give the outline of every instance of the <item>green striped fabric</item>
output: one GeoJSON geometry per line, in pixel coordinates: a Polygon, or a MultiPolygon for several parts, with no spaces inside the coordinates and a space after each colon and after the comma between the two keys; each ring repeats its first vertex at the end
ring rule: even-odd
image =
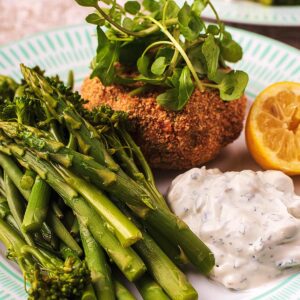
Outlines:
{"type": "Polygon", "coordinates": [[[24,289],[24,282],[23,278],[19,272],[16,268],[16,266],[12,266],[12,264],[6,260],[3,256],[0,256],[0,299],[3,300],[7,300],[9,299],[14,300],[21,299],[26,299],[26,293],[24,289]]]}
{"type": "MultiPolygon", "coordinates": [[[[96,42],[92,25],[76,25],[41,33],[1,47],[0,52],[0,74],[6,74],[18,79],[20,78],[19,66],[20,62],[33,66],[37,65],[46,70],[48,74],[59,74],[63,79],[67,78],[68,70],[73,69],[78,87],[89,72],[88,66],[94,54],[96,42]]],[[[246,93],[251,100],[264,88],[274,82],[281,81],[300,81],[300,52],[293,48],[268,38],[252,33],[232,28],[228,28],[237,41],[241,44],[244,50],[244,59],[234,66],[248,72],[250,80],[246,93]]],[[[204,300],[248,299],[281,300],[300,299],[300,275],[296,274],[268,288],[263,288],[246,294],[232,293],[230,297],[214,298],[200,298],[204,300]]],[[[14,266],[0,253],[0,300],[9,299],[19,300],[26,299],[26,294],[24,290],[23,278],[14,266]]],[[[222,295],[222,287],[215,287],[221,289],[222,295]]]]}

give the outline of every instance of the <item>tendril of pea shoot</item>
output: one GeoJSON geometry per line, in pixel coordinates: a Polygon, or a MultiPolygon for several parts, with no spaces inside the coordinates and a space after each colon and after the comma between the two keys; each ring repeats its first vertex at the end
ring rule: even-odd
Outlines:
{"type": "Polygon", "coordinates": [[[238,70],[232,70],[226,63],[235,63],[242,58],[243,52],[240,46],[226,30],[210,0],[197,0],[186,2],[180,7],[174,0],[144,0],[141,4],[137,1],[128,1],[122,6],[115,0],[74,0],[81,6],[93,7],[95,11],[87,16],[86,22],[97,25],[98,48],[92,63],[92,72],[91,77],[98,77],[104,85],[119,84],[126,85],[131,88],[130,95],[137,95],[154,86],[160,87],[161,92],[156,99],[158,103],[166,109],[176,111],[182,110],[196,88],[203,92],[207,87],[219,90],[220,98],[225,101],[239,99],[243,94],[248,82],[248,76],[245,72],[238,70]],[[201,17],[202,12],[208,5],[214,13],[217,23],[206,25],[201,17]]]}

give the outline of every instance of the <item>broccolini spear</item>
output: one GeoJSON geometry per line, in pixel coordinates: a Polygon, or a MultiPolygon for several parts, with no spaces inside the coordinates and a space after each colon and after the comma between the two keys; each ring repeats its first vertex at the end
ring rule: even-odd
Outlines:
{"type": "Polygon", "coordinates": [[[7,201],[7,200],[2,194],[0,197],[0,218],[2,219],[14,228],[17,229],[18,229],[18,225],[17,223],[11,214],[7,201]]]}
{"type": "MultiPolygon", "coordinates": [[[[43,179],[37,176],[34,181],[28,201],[28,203],[22,223],[22,229],[26,232],[31,231],[36,231],[40,230],[43,224],[46,219],[48,211],[48,206],[51,194],[51,190],[49,186],[45,183],[43,179]]],[[[32,113],[30,110],[31,106],[32,96],[26,93],[26,85],[20,85],[17,89],[14,96],[14,101],[16,108],[16,114],[18,123],[26,125],[34,125],[32,121],[32,113]]],[[[23,181],[24,177],[23,175],[22,179],[23,181]]]]}
{"type": "Polygon", "coordinates": [[[28,245],[22,238],[16,230],[0,218],[0,240],[6,247],[8,251],[8,258],[16,262],[19,266],[23,274],[25,281],[31,284],[28,292],[30,300],[37,299],[81,299],[81,296],[84,290],[90,281],[89,272],[85,263],[78,260],[71,256],[64,261],[49,252],[39,248],[28,245]]]}
{"type": "Polygon", "coordinates": [[[15,80],[10,77],[4,75],[0,75],[0,104],[1,106],[5,105],[7,100],[10,102],[10,101],[14,96],[15,92],[19,85],[15,82],[15,80]]]}
{"type": "Polygon", "coordinates": [[[78,112],[95,127],[99,135],[103,139],[108,152],[112,152],[113,156],[131,178],[135,180],[142,185],[150,192],[152,197],[156,202],[159,205],[164,208],[169,209],[162,195],[158,191],[155,185],[153,174],[144,156],[141,151],[125,128],[127,117],[127,113],[120,111],[113,111],[109,106],[105,105],[95,108],[91,111],[86,110],[85,108],[78,105],[78,112]],[[141,166],[142,170],[141,172],[137,166],[137,164],[141,166]]]}

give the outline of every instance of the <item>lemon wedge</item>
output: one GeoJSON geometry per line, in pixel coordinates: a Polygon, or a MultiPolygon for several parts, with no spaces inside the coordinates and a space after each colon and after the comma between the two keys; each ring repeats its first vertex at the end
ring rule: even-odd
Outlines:
{"type": "Polygon", "coordinates": [[[258,95],[253,104],[248,115],[245,130],[247,146],[251,154],[256,161],[262,168],[280,170],[290,175],[296,175],[300,174],[300,83],[290,82],[280,82],[272,85],[265,89],[258,95]]]}

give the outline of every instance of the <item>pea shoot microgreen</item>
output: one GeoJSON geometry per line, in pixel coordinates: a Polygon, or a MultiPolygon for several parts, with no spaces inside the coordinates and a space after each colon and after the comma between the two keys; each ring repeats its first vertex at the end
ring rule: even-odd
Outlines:
{"type": "Polygon", "coordinates": [[[160,86],[163,92],[157,96],[157,102],[166,109],[176,111],[183,109],[196,87],[203,92],[206,87],[218,89],[222,100],[229,101],[241,98],[248,82],[248,76],[245,72],[231,70],[226,63],[235,63],[242,58],[243,52],[240,46],[226,30],[210,0],[194,0],[191,5],[186,2],[181,8],[174,0],[145,0],[141,3],[137,1],[128,1],[122,6],[115,0],[75,0],[79,5],[93,7],[96,11],[87,16],[86,21],[97,26],[98,46],[92,65],[93,69],[91,77],[97,76],[104,85],[119,84],[127,85],[133,89],[131,93],[135,95],[152,86],[160,86]],[[201,17],[201,13],[207,5],[212,9],[216,18],[216,24],[206,25],[201,17]],[[135,82],[140,82],[144,84],[136,88],[135,82]]]}

